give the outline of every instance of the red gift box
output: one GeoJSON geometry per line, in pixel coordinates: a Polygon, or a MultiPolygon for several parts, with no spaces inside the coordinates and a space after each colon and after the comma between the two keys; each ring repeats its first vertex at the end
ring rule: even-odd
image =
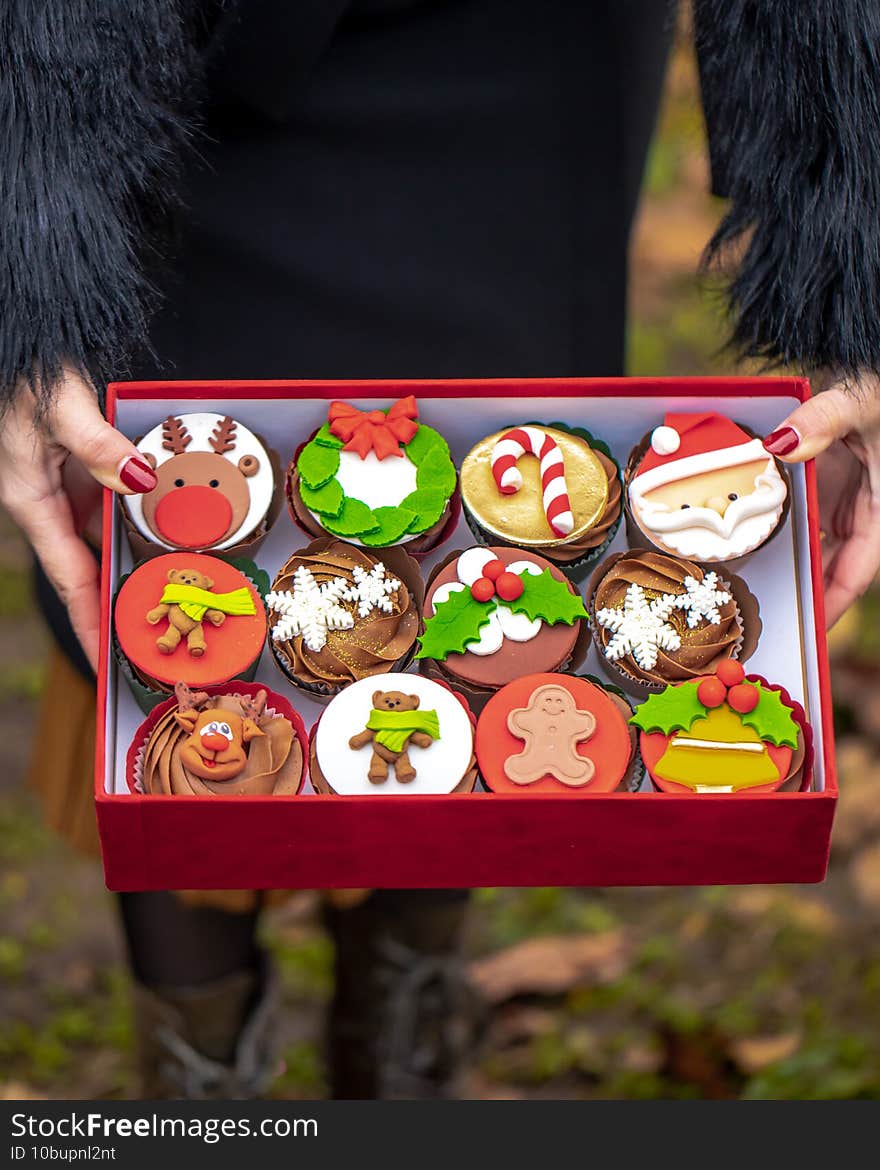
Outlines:
{"type": "MultiPolygon", "coordinates": [[[[803,702],[814,731],[815,757],[809,791],[754,795],[677,795],[644,791],[583,796],[474,793],[448,795],[341,797],[309,793],[286,797],[166,797],[131,794],[125,782],[124,759],[140,716],[110,654],[111,600],[118,577],[131,564],[113,495],[106,491],[95,794],[107,884],[110,889],[218,888],[425,887],[548,885],[595,886],[819,881],[825,876],[837,792],[824,616],[815,469],[812,463],[792,469],[792,508],[782,530],[739,571],[755,586],[765,623],[758,653],[767,655],[763,672],[803,702]]],[[[535,419],[582,424],[610,444],[619,462],[667,410],[717,409],[765,434],[810,393],[806,381],[793,378],[714,378],[710,379],[559,379],[374,382],[142,382],[110,385],[108,418],[134,438],[171,412],[207,409],[230,413],[275,443],[284,461],[325,416],[327,400],[348,398],[367,407],[384,406],[407,393],[416,393],[426,421],[450,438],[456,463],[475,440],[505,425],[535,419]]],[[[272,574],[286,555],[308,542],[283,513],[256,560],[272,574]]],[[[299,693],[287,685],[266,651],[257,676],[311,720],[299,693]]],[[[624,524],[610,550],[626,546],[624,524]]],[[[461,525],[461,547],[474,542],[461,525]]]]}

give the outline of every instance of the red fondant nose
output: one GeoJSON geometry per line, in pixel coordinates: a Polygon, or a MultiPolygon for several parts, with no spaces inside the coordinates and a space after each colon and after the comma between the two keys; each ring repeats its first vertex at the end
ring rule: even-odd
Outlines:
{"type": "Polygon", "coordinates": [[[200,737],[202,746],[208,750],[218,753],[229,747],[230,741],[223,735],[219,733],[209,733],[200,737]]]}
{"type": "Polygon", "coordinates": [[[232,508],[226,496],[218,490],[200,485],[191,485],[175,489],[167,493],[157,505],[155,513],[155,525],[164,540],[177,547],[187,549],[196,549],[208,547],[223,538],[228,531],[232,518],[232,508]]]}

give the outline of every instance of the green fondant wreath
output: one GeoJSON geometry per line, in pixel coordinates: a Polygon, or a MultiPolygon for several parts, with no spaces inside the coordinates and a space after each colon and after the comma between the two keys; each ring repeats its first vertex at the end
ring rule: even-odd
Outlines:
{"type": "Polygon", "coordinates": [[[422,424],[411,441],[401,447],[402,454],[416,467],[416,488],[397,505],[371,508],[361,500],[345,495],[337,478],[343,441],[332,434],[326,423],[303,449],[297,462],[300,495],[305,506],[319,517],[321,525],[329,532],[340,537],[354,537],[366,546],[383,547],[400,542],[406,535],[416,535],[426,531],[439,521],[455,489],[456,474],[446,441],[437,431],[422,424]]]}

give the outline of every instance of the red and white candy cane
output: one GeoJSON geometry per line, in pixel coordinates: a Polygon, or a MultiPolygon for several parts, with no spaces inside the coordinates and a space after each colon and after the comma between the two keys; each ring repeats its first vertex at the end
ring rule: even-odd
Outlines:
{"type": "Polygon", "coordinates": [[[557,443],[546,431],[533,427],[525,426],[513,429],[503,434],[494,446],[491,456],[491,468],[499,491],[504,494],[514,494],[522,485],[522,475],[516,465],[520,457],[528,452],[539,458],[544,510],[548,522],[553,532],[560,537],[570,535],[574,528],[574,519],[565,480],[563,455],[557,443]]]}

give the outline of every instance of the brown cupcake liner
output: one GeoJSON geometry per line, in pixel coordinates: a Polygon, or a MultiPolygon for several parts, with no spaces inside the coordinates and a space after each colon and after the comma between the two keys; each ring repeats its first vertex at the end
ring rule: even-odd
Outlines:
{"type": "Polygon", "coordinates": [[[251,559],[262,545],[281,513],[285,497],[285,482],[278,453],[265,442],[261,435],[256,435],[267,452],[274,474],[274,489],[269,508],[262,522],[248,538],[228,548],[221,549],[209,548],[198,550],[179,549],[158,544],[145,538],[134,525],[120,496],[118,505],[126,538],[134,559],[137,562],[173,552],[197,551],[226,560],[245,558],[251,559]]]}
{"type": "MultiPolygon", "coordinates": [[[[654,683],[636,678],[625,667],[610,659],[604,653],[601,629],[596,623],[594,600],[596,591],[602,579],[620,559],[646,552],[667,556],[676,556],[659,550],[634,547],[612,555],[596,567],[585,588],[585,603],[589,615],[588,622],[600,665],[604,672],[627,692],[637,698],[662,691],[669,685],[687,681],[691,676],[654,683]]],[[[719,572],[719,584],[733,596],[738,611],[737,622],[740,633],[732,652],[719,655],[706,666],[705,674],[711,674],[721,660],[732,657],[744,664],[755,652],[763,629],[758,600],[741,577],[729,573],[722,576],[719,572]]],[[[707,570],[718,572],[721,566],[709,565],[707,570]]],[[[705,568],[702,564],[692,561],[699,569],[705,568]]],[[[675,557],[683,562],[690,558],[675,557]]]]}
{"type": "MultiPolygon", "coordinates": [[[[353,545],[359,551],[384,564],[389,571],[406,585],[414,602],[419,618],[418,631],[409,650],[397,660],[364,677],[380,677],[384,674],[407,671],[413,662],[417,647],[418,637],[422,627],[421,618],[425,593],[425,584],[417,561],[406,550],[406,546],[392,546],[375,550],[353,545]]],[[[334,685],[309,682],[297,676],[288,660],[278,648],[272,637],[271,616],[266,640],[275,665],[292,686],[318,701],[327,703],[344,688],[358,679],[348,679],[334,685]]],[[[333,544],[347,543],[341,538],[323,533],[303,548],[293,552],[288,560],[295,556],[318,556],[333,544]]]]}
{"type": "MultiPolygon", "coordinates": [[[[629,544],[640,548],[647,540],[656,551],[665,555],[682,556],[660,544],[639,526],[632,513],[629,496],[629,487],[651,443],[652,430],[645,434],[630,452],[623,473],[623,511],[625,518],[625,530],[629,544]]],[[[790,511],[792,494],[791,481],[787,468],[777,459],[776,465],[786,485],[786,496],[778,522],[768,537],[758,546],[742,556],[718,560],[701,561],[694,557],[681,558],[712,568],[726,568],[735,573],[773,540],[784,526],[790,511]]],[[[752,438],[760,438],[760,434],[738,421],[736,425],[752,438]]]]}

